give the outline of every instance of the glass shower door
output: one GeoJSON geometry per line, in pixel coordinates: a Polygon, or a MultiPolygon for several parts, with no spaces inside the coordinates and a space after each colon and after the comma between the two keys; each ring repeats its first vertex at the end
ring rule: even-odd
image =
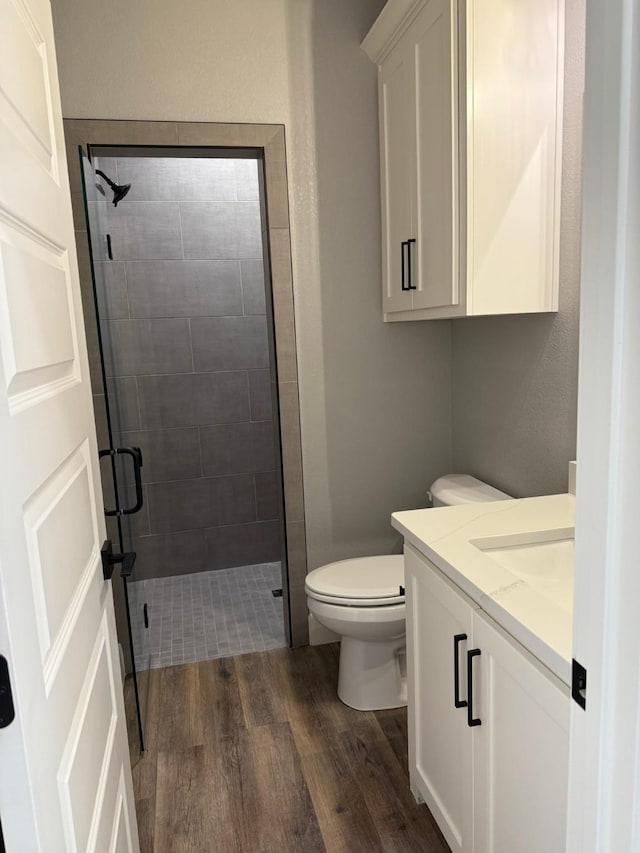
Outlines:
{"type": "Polygon", "coordinates": [[[117,284],[120,270],[113,258],[108,220],[112,191],[96,157],[93,163],[80,148],[81,167],[93,292],[94,316],[85,307],[85,323],[89,348],[89,359],[97,428],[107,532],[114,553],[134,555],[113,568],[112,586],[121,655],[126,673],[124,691],[130,742],[137,736],[143,751],[145,722],[147,715],[150,660],[149,645],[149,619],[144,582],[136,582],[135,550],[136,530],[144,500],[141,472],[143,461],[140,449],[127,444],[127,413],[126,384],[117,378],[116,354],[110,332],[110,322],[118,313],[117,284]]]}

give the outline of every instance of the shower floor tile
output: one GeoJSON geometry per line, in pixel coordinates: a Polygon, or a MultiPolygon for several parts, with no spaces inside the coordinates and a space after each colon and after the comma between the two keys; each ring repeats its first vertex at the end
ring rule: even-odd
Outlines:
{"type": "Polygon", "coordinates": [[[282,598],[274,598],[271,590],[282,587],[281,566],[278,562],[133,582],[128,585],[137,669],[154,668],[236,655],[287,646],[284,633],[282,598]],[[144,628],[143,607],[146,602],[150,628],[144,628]]]}

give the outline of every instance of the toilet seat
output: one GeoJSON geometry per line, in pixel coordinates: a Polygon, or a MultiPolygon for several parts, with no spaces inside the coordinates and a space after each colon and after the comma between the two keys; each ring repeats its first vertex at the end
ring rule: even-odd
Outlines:
{"type": "Polygon", "coordinates": [[[381,607],[405,603],[405,597],[399,595],[386,598],[370,598],[366,599],[360,598],[348,598],[333,596],[328,596],[313,592],[307,589],[307,596],[312,599],[320,602],[337,605],[345,607],[365,607],[369,608],[376,607],[381,607]]]}
{"type": "Polygon", "coordinates": [[[305,589],[309,597],[321,602],[348,607],[382,607],[404,603],[404,568],[402,555],[382,555],[378,556],[356,558],[335,562],[314,570],[306,578],[305,589]]]}

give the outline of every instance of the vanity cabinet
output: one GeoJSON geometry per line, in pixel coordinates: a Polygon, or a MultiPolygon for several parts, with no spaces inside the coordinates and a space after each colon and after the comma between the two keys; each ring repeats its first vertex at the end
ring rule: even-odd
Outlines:
{"type": "Polygon", "coordinates": [[[412,791],[416,799],[425,801],[454,853],[539,853],[564,851],[568,778],[569,690],[498,626],[434,566],[410,546],[405,545],[405,576],[407,611],[409,760],[412,791]]]}
{"type": "Polygon", "coordinates": [[[458,689],[461,702],[466,696],[466,689],[461,680],[466,670],[464,666],[458,671],[457,689],[453,661],[454,638],[468,638],[455,641],[458,661],[462,660],[472,638],[474,605],[466,596],[457,592],[434,570],[429,570],[417,553],[405,544],[405,581],[407,620],[408,719],[410,782],[413,795],[419,801],[425,801],[454,853],[473,850],[473,764],[471,732],[468,728],[466,710],[454,708],[454,698],[458,689]]]}
{"type": "Polygon", "coordinates": [[[502,0],[389,0],[362,45],[378,68],[382,214],[383,312],[385,320],[438,319],[464,316],[557,311],[558,283],[563,76],[564,0],[523,0],[507,4],[502,0]]]}

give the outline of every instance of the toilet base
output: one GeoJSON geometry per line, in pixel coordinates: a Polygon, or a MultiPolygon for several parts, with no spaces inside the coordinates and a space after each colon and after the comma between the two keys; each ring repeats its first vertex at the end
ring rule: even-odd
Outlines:
{"type": "Polygon", "coordinates": [[[341,639],[338,688],[338,695],[342,702],[352,708],[363,711],[389,709],[407,706],[406,661],[406,637],[402,637],[388,640],[369,641],[347,637],[341,639]]]}

